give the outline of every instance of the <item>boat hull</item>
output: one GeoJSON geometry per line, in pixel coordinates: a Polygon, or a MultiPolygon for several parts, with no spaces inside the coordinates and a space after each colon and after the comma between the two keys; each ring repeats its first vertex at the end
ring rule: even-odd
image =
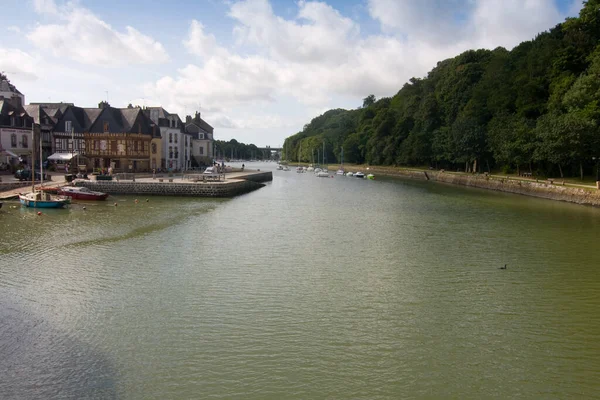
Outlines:
{"type": "Polygon", "coordinates": [[[20,203],[25,206],[31,208],[62,208],[69,204],[68,200],[45,201],[36,201],[25,199],[20,196],[20,203]]]}
{"type": "Polygon", "coordinates": [[[65,196],[71,197],[71,199],[76,200],[96,201],[100,201],[105,200],[109,195],[105,193],[98,195],[86,193],[72,193],[59,191],[58,195],[59,194],[65,196]]]}

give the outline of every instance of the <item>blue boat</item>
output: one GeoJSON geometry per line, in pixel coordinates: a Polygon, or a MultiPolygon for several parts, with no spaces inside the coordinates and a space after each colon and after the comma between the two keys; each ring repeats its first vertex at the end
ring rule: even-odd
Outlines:
{"type": "Polygon", "coordinates": [[[63,196],[52,195],[45,192],[39,191],[37,192],[32,192],[24,194],[19,194],[19,199],[21,204],[27,207],[34,208],[62,208],[69,204],[70,204],[70,198],[63,196]]]}

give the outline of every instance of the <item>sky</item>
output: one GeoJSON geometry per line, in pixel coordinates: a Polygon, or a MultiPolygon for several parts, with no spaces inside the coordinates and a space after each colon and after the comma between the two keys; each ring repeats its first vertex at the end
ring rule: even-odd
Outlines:
{"type": "Polygon", "coordinates": [[[582,5],[582,0],[330,0],[326,1],[290,0],[180,0],[169,2],[150,0],[139,1],[105,0],[0,0],[2,12],[0,31],[0,68],[26,97],[26,102],[68,102],[84,107],[96,107],[100,101],[107,100],[115,108],[129,105],[160,106],[181,117],[199,111],[204,119],[215,128],[215,138],[279,147],[287,137],[299,131],[313,118],[332,108],[356,109],[370,93],[377,97],[392,96],[412,77],[424,77],[439,61],[455,56],[467,49],[504,47],[510,49],[578,13],[582,5]]]}

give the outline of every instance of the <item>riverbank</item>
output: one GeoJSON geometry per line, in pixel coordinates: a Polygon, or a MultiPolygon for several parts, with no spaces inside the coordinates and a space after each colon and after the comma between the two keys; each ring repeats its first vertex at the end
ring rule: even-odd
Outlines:
{"type": "MultiPolygon", "coordinates": [[[[391,176],[422,180],[426,180],[469,187],[473,187],[548,199],[600,207],[600,191],[593,186],[568,183],[563,180],[555,179],[540,180],[517,177],[482,174],[470,174],[458,172],[451,172],[393,167],[348,165],[344,167],[348,171],[361,171],[366,174],[371,173],[377,176],[391,176]]],[[[337,170],[338,165],[330,166],[330,170],[337,170]]]]}

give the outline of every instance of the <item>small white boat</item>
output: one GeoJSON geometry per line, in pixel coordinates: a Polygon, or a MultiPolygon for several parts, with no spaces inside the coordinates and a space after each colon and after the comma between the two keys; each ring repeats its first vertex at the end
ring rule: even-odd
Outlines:
{"type": "Polygon", "coordinates": [[[320,171],[315,175],[318,177],[329,177],[329,176],[328,172],[324,171],[320,171]]]}
{"type": "Polygon", "coordinates": [[[354,176],[355,177],[359,178],[363,178],[365,177],[364,173],[363,173],[359,171],[360,172],[355,173],[354,176]]]}
{"type": "Polygon", "coordinates": [[[315,175],[316,174],[322,171],[322,169],[320,168],[315,168],[314,171],[315,175]]]}
{"type": "Polygon", "coordinates": [[[352,177],[354,174],[352,172],[348,172],[347,171],[346,176],[352,177]]]}
{"type": "Polygon", "coordinates": [[[282,165],[280,164],[279,163],[276,169],[279,170],[283,170],[284,169],[282,165]]]}
{"type": "Polygon", "coordinates": [[[296,172],[299,173],[304,173],[305,171],[305,169],[301,166],[300,166],[296,168],[296,172]]]}
{"type": "Polygon", "coordinates": [[[283,169],[283,171],[290,171],[290,169],[286,166],[284,166],[283,169]]]}
{"type": "Polygon", "coordinates": [[[343,169],[338,169],[336,173],[336,175],[344,175],[345,173],[343,169]]]}
{"type": "Polygon", "coordinates": [[[316,169],[311,165],[305,169],[307,170],[305,171],[310,172],[312,172],[316,169]]]}

